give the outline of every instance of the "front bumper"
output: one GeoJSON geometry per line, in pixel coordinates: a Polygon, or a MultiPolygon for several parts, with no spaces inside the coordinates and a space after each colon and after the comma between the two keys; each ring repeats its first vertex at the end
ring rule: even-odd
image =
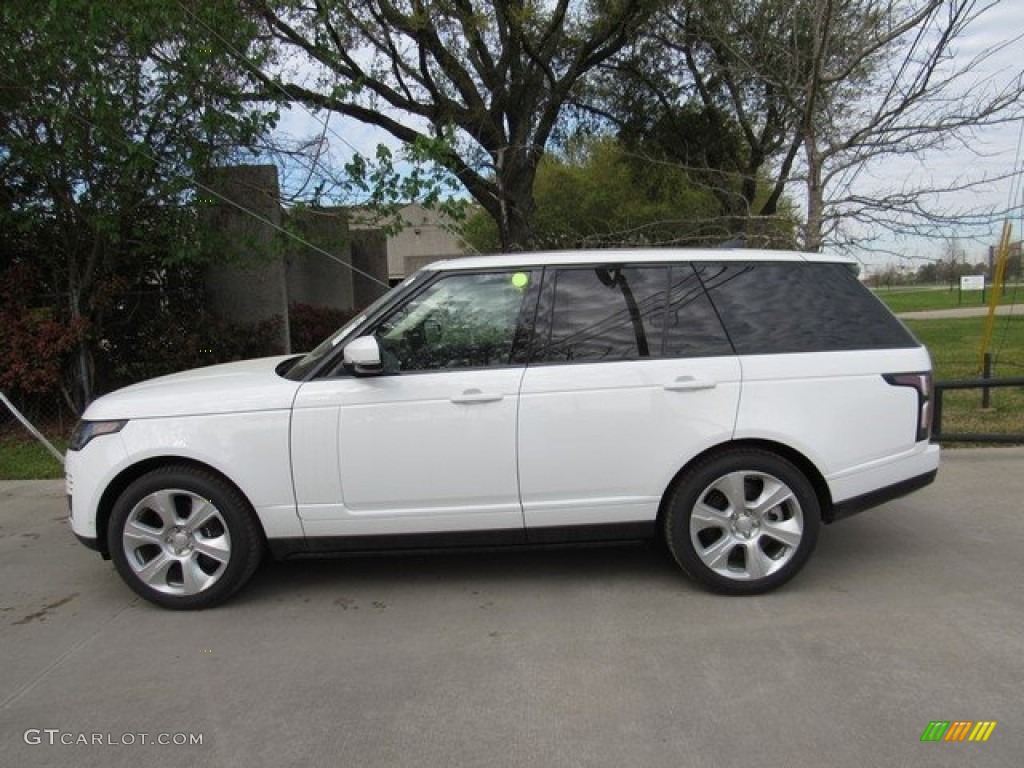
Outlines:
{"type": "Polygon", "coordinates": [[[74,533],[75,537],[81,544],[90,549],[101,554],[104,560],[108,560],[109,556],[100,545],[98,539],[81,535],[77,533],[74,533]]]}
{"type": "Polygon", "coordinates": [[[120,433],[96,438],[80,451],[68,451],[65,460],[65,480],[69,503],[69,522],[76,537],[86,546],[102,553],[104,546],[100,539],[102,533],[97,525],[97,517],[102,495],[118,468],[124,464],[127,454],[120,433]]]}

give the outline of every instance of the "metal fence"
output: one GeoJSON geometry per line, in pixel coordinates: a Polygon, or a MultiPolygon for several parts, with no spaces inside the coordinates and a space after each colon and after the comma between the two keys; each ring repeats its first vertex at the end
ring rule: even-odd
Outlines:
{"type": "Polygon", "coordinates": [[[978,389],[982,390],[982,402],[987,406],[989,390],[1010,387],[1024,387],[1024,377],[992,378],[980,377],[974,378],[936,381],[934,385],[934,397],[932,435],[932,442],[961,442],[999,444],[1024,444],[1024,434],[1004,434],[967,432],[955,433],[946,433],[943,429],[944,393],[953,390],[961,390],[978,389]]]}
{"type": "Polygon", "coordinates": [[[10,479],[51,476],[51,472],[59,472],[62,461],[61,454],[73,429],[77,419],[59,396],[47,397],[38,396],[24,397],[0,393],[0,479],[10,479]],[[26,475],[23,463],[30,454],[38,455],[42,458],[28,459],[33,466],[26,475]],[[35,474],[41,467],[47,471],[43,474],[35,474]]]}

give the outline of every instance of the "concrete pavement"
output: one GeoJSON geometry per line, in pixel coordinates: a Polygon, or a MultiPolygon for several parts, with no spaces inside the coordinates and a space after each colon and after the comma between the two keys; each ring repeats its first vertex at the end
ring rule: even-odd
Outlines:
{"type": "MultiPolygon", "coordinates": [[[[937,310],[928,310],[898,313],[897,317],[904,319],[942,319],[986,316],[989,310],[987,306],[981,307],[965,307],[937,310]]],[[[1024,304],[997,305],[995,313],[997,316],[1016,315],[1024,315],[1024,304]]]]}
{"type": "Polygon", "coordinates": [[[947,450],[938,483],[912,496],[826,528],[809,567],[781,592],[756,598],[724,598],[699,591],[653,547],[367,558],[268,565],[233,601],[214,611],[176,614],[143,603],[119,582],[111,565],[77,544],[64,522],[65,506],[60,482],[0,482],[0,764],[99,766],[645,766],[1017,766],[1024,752],[1024,449],[947,450]],[[992,720],[999,723],[986,743],[920,743],[923,730],[934,720],[992,720]],[[169,741],[201,737],[201,745],[153,744],[164,733],[169,741]]]}

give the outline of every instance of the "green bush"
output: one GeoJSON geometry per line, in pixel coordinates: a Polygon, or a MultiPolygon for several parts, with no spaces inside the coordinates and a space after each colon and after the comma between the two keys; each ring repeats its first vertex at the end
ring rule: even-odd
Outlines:
{"type": "Polygon", "coordinates": [[[289,319],[291,347],[293,352],[306,352],[313,348],[356,315],[356,311],[317,307],[307,304],[295,303],[290,306],[289,319]]]}

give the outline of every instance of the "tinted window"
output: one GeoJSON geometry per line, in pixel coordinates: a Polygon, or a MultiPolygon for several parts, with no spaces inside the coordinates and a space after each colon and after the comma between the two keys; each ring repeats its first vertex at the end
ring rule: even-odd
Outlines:
{"type": "MultiPolygon", "coordinates": [[[[324,340],[315,348],[304,356],[284,374],[285,378],[297,381],[301,381],[315,368],[330,355],[346,337],[354,333],[359,326],[388,303],[398,300],[403,293],[407,292],[410,286],[421,277],[422,272],[411,275],[402,283],[376,299],[372,304],[324,340]]],[[[338,365],[325,371],[329,375],[335,374],[341,367],[338,359],[338,365]]]]}
{"type": "Polygon", "coordinates": [[[913,347],[919,346],[906,329],[860,282],[847,266],[839,264],[778,263],[706,264],[701,275],[737,352],[741,355],[913,347]]]}
{"type": "Polygon", "coordinates": [[[574,269],[558,269],[548,273],[554,284],[550,302],[550,328],[546,343],[542,344],[537,356],[541,361],[552,362],[620,360],[661,356],[668,270],[666,266],[646,267],[603,266],[596,268],[574,269]]]}
{"type": "Polygon", "coordinates": [[[549,320],[540,333],[542,338],[535,359],[540,362],[584,362],[673,357],[702,357],[730,355],[733,351],[719,319],[693,267],[689,264],[556,269],[547,271],[539,315],[549,320]]]}
{"type": "Polygon", "coordinates": [[[534,280],[534,272],[517,270],[479,274],[454,274],[443,276],[408,301],[400,305],[379,324],[374,334],[380,344],[385,372],[417,371],[473,367],[490,367],[510,364],[525,299],[534,280]]]}
{"type": "Polygon", "coordinates": [[[675,265],[671,271],[670,293],[666,323],[664,355],[668,357],[710,357],[732,355],[733,350],[720,321],[697,275],[704,272],[704,266],[698,266],[696,272],[692,265],[675,265]]]}

